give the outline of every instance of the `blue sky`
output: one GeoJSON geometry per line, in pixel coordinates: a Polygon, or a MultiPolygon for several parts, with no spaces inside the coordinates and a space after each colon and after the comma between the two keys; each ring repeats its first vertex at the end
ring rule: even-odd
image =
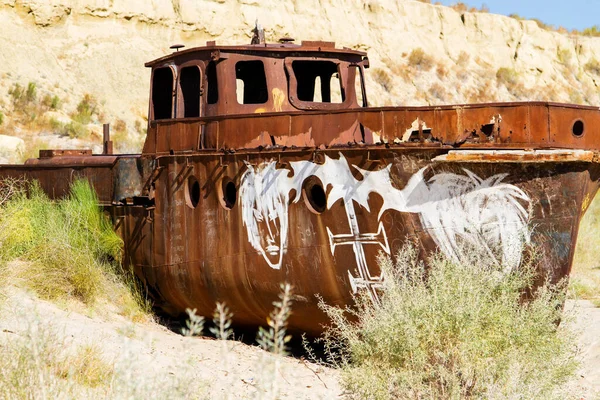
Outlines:
{"type": "MultiPolygon", "coordinates": [[[[484,1],[470,0],[462,0],[467,6],[480,8],[483,4],[487,5],[491,13],[508,15],[514,13],[518,14],[523,17],[539,19],[545,23],[556,26],[562,26],[570,30],[575,29],[581,30],[594,25],[600,25],[600,0],[499,0],[488,0],[484,1]]],[[[445,5],[449,5],[457,3],[457,1],[442,0],[441,3],[445,5]]]]}

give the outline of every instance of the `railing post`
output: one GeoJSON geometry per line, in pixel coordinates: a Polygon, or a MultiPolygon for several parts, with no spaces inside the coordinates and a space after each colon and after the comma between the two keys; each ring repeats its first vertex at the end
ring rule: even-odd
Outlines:
{"type": "Polygon", "coordinates": [[[106,123],[104,124],[103,125],[103,154],[106,155],[112,155],[113,153],[113,143],[110,139],[110,124],[106,123]]]}

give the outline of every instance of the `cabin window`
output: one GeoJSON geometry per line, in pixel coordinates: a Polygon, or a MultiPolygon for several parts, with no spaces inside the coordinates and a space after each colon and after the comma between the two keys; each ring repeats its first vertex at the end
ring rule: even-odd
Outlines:
{"type": "Polygon", "coordinates": [[[266,103],[268,99],[268,94],[266,78],[263,62],[259,60],[255,60],[253,61],[240,61],[236,63],[236,90],[237,100],[239,104],[259,104],[266,103]]]}
{"type": "Polygon", "coordinates": [[[174,79],[172,70],[170,67],[154,69],[152,87],[152,94],[153,114],[155,120],[168,119],[172,117],[173,94],[173,83],[174,79]]]}
{"type": "Polygon", "coordinates": [[[322,103],[342,103],[345,99],[345,94],[342,86],[337,64],[330,61],[303,61],[297,60],[292,62],[292,67],[297,83],[297,98],[302,101],[322,103]]]}
{"type": "Polygon", "coordinates": [[[207,84],[208,88],[207,93],[207,104],[216,104],[218,101],[218,89],[217,78],[216,63],[212,60],[208,65],[206,71],[207,84]]]}
{"type": "Polygon", "coordinates": [[[184,108],[184,118],[199,117],[200,115],[200,87],[201,83],[200,76],[200,69],[196,66],[182,68],[180,75],[180,84],[183,98],[184,108]]]}

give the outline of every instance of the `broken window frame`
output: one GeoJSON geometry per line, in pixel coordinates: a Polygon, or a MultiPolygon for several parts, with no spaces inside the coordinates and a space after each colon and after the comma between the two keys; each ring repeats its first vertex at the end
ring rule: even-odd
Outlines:
{"type": "Polygon", "coordinates": [[[254,57],[237,57],[229,62],[232,63],[230,67],[233,76],[233,89],[230,95],[233,97],[233,101],[236,106],[243,110],[247,108],[254,112],[258,109],[270,109],[272,102],[271,93],[269,88],[272,86],[269,81],[270,81],[265,64],[265,59],[254,57]],[[259,103],[239,103],[237,96],[237,64],[241,62],[255,62],[257,61],[262,64],[266,87],[266,93],[267,97],[265,102],[259,103]]]}
{"type": "Polygon", "coordinates": [[[354,104],[356,104],[356,96],[348,92],[348,74],[349,62],[336,59],[313,57],[309,59],[305,57],[286,57],[284,63],[288,78],[288,97],[290,102],[295,108],[303,110],[334,110],[350,108],[354,104]],[[297,98],[297,91],[298,83],[291,64],[295,61],[321,61],[330,62],[336,64],[341,86],[344,96],[344,100],[340,103],[317,102],[301,100],[297,98]]]}
{"type": "Polygon", "coordinates": [[[204,72],[206,67],[203,61],[194,60],[182,64],[178,67],[177,88],[177,101],[176,118],[186,119],[203,117],[204,113],[206,97],[205,92],[206,77],[204,72]],[[200,84],[199,99],[199,105],[198,116],[192,117],[185,117],[185,98],[182,85],[181,87],[181,77],[184,69],[189,67],[197,67],[200,76],[199,80],[200,84]]]}
{"type": "Polygon", "coordinates": [[[173,119],[176,114],[177,102],[176,97],[178,76],[177,69],[174,65],[164,65],[153,68],[151,76],[150,104],[149,116],[151,121],[161,121],[173,119]],[[154,87],[154,80],[156,71],[166,69],[170,69],[172,76],[171,103],[171,112],[169,118],[161,118],[157,120],[155,116],[154,87]]]}

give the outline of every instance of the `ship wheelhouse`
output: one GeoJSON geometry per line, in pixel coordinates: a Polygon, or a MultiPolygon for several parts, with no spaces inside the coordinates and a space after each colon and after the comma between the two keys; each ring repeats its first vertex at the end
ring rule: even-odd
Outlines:
{"type": "Polygon", "coordinates": [[[336,49],[333,42],[304,42],[300,45],[287,43],[281,44],[237,46],[216,46],[212,41],[205,46],[177,52],[146,64],[152,68],[149,120],[153,121],[231,115],[314,110],[340,110],[367,106],[363,69],[369,66],[366,53],[347,49],[336,49]]]}

